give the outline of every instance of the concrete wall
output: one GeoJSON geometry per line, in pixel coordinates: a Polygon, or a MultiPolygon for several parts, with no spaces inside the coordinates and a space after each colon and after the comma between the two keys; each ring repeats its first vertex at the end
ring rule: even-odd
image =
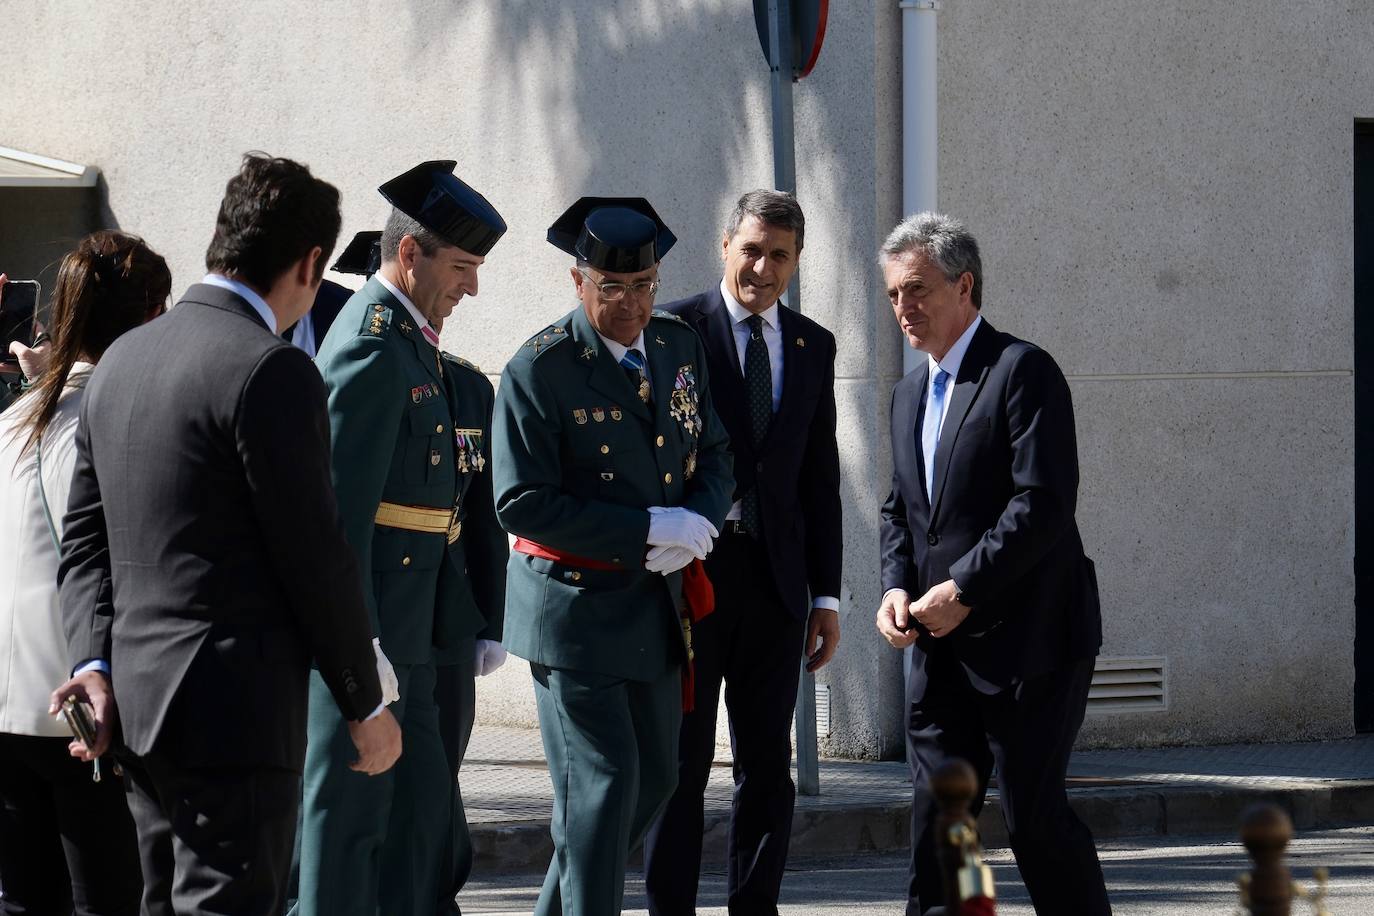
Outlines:
{"type": "Polygon", "coordinates": [[[993,323],[1045,345],[1069,372],[1077,405],[1082,471],[1079,518],[1102,581],[1107,655],[1167,655],[1171,692],[1169,712],[1090,717],[1084,739],[1093,743],[1173,743],[1349,734],[1353,672],[1352,148],[1354,119],[1374,116],[1374,9],[1367,4],[1141,3],[1113,0],[1028,4],[950,0],[941,16],[941,206],[966,216],[982,240],[988,272],[984,311],[993,323]]]}
{"type": "MultiPolygon", "coordinates": [[[[967,218],[985,246],[988,320],[1047,346],[1070,374],[1078,407],[1083,479],[1079,518],[1103,580],[1108,655],[1168,655],[1171,710],[1089,719],[1088,743],[1158,743],[1341,734],[1350,730],[1353,532],[1351,514],[1351,130],[1354,117],[1372,115],[1374,13],[1349,5],[1127,3],[1121,0],[1040,4],[947,0],[941,16],[941,206],[967,218]]],[[[97,6],[1,0],[8,71],[26,76],[0,85],[7,145],[102,167],[110,217],[169,257],[177,291],[199,278],[221,188],[246,149],[301,158],[344,192],[344,234],[381,225],[387,211],[374,186],[423,158],[457,158],[459,175],[489,196],[512,226],[482,271],[482,290],[444,330],[445,345],[495,373],[526,336],[572,307],[566,258],[542,240],[552,218],[582,193],[647,195],[681,239],[664,264],[664,301],[717,282],[720,222],[740,190],[772,183],[767,76],[747,3],[731,0],[540,2],[533,0],[402,0],[349,4],[118,1],[97,6]]],[[[877,596],[876,515],[890,477],[885,412],[902,359],[872,254],[900,213],[900,26],[896,1],[833,0],[826,44],[815,73],[796,87],[798,187],[810,221],[802,264],[802,308],[836,331],[847,554],[842,655],[820,677],[833,688],[831,753],[866,756],[901,753],[899,659],[872,631],[877,596]]],[[[481,685],[485,720],[533,722],[526,674],[518,661],[481,685]]]]}

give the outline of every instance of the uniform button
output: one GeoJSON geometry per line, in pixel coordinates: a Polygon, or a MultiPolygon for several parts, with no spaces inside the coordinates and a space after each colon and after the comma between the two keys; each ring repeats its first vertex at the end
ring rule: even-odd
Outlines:
{"type": "Polygon", "coordinates": [[[582,575],[580,571],[573,571],[571,574],[571,579],[574,581],[580,581],[582,575]]]}
{"type": "Polygon", "coordinates": [[[600,451],[603,455],[605,454],[609,454],[610,450],[609,446],[605,444],[600,446],[600,451]]]}
{"type": "Polygon", "coordinates": [[[666,484],[670,484],[673,478],[671,473],[665,473],[664,477],[664,481],[666,484]]]}
{"type": "Polygon", "coordinates": [[[441,434],[444,430],[443,424],[437,424],[435,430],[436,434],[441,434]]]}
{"type": "Polygon", "coordinates": [[[411,559],[408,555],[403,557],[402,562],[402,566],[409,566],[411,563],[411,559]]]}
{"type": "Polygon", "coordinates": [[[930,532],[927,537],[927,541],[928,545],[932,546],[936,546],[939,541],[939,537],[935,532],[930,532]]]}
{"type": "Polygon", "coordinates": [[[617,556],[618,557],[612,557],[612,562],[616,564],[620,564],[622,562],[621,558],[617,556]]]}
{"type": "Polygon", "coordinates": [[[663,447],[665,444],[665,437],[662,435],[658,435],[656,441],[656,445],[659,447],[663,447]]]}

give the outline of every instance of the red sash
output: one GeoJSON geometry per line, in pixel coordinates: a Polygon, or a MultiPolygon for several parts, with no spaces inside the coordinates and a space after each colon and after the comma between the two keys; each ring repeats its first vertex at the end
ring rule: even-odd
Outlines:
{"type": "MultiPolygon", "coordinates": [[[[684,712],[690,712],[694,707],[694,655],[691,643],[691,625],[701,620],[714,610],[714,590],[701,561],[694,559],[682,572],[684,606],[681,610],[681,622],[687,658],[682,675],[682,707],[684,712]]],[[[602,571],[621,571],[626,567],[560,551],[517,536],[513,549],[518,552],[570,566],[602,571]]]]}

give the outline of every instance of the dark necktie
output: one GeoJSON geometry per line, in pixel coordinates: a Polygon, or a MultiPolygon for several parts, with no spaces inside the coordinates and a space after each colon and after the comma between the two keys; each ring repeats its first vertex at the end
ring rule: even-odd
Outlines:
{"type": "Polygon", "coordinates": [[[645,364],[644,356],[636,349],[628,349],[620,361],[620,365],[624,368],[628,379],[642,401],[647,404],[650,399],[650,388],[644,374],[645,364]]]}
{"type": "MultiPolygon", "coordinates": [[[[744,320],[750,332],[745,351],[744,377],[750,420],[752,442],[755,449],[762,445],[772,419],[773,394],[771,365],[762,329],[764,319],[755,313],[744,320]]],[[[758,537],[761,532],[761,515],[757,484],[741,497],[741,524],[750,535],[758,537]]]]}

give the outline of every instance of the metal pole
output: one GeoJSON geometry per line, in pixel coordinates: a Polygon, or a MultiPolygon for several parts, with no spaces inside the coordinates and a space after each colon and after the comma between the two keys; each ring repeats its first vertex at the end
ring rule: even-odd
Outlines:
{"type": "MultiPolygon", "coordinates": [[[[791,17],[791,0],[768,0],[774,160],[774,184],[777,189],[796,194],[793,96],[794,68],[791,17]]],[[[795,708],[797,775],[798,792],[811,796],[819,795],[819,783],[814,676],[806,671],[804,658],[800,669],[798,696],[795,708]]],[[[801,311],[799,270],[793,273],[785,298],[786,304],[797,312],[801,311]]]]}
{"type": "MultiPolygon", "coordinates": [[[[906,217],[922,211],[938,209],[938,104],[937,27],[940,0],[901,0],[903,48],[902,52],[903,146],[903,212],[906,217]]],[[[911,372],[926,359],[925,355],[907,345],[903,353],[904,372],[911,372]]]]}

